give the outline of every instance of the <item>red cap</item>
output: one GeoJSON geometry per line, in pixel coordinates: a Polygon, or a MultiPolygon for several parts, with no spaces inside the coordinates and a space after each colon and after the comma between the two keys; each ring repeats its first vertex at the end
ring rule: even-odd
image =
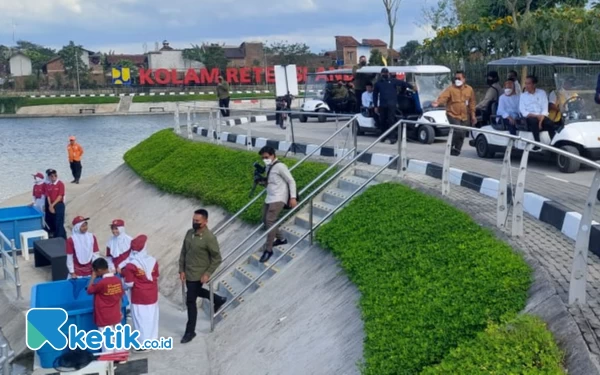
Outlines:
{"type": "Polygon", "coordinates": [[[75,136],[70,136],[69,139],[71,141],[75,141],[76,140],[75,136]]]}
{"type": "Polygon", "coordinates": [[[44,175],[41,173],[39,172],[35,174],[32,176],[39,178],[44,179],[44,175]]]}
{"type": "Polygon", "coordinates": [[[139,235],[131,241],[131,249],[134,251],[140,251],[144,249],[147,240],[147,236],[145,235],[139,235]]]}
{"type": "Polygon", "coordinates": [[[110,225],[112,227],[123,227],[125,226],[125,222],[121,219],[116,219],[112,221],[110,225]]]}
{"type": "Polygon", "coordinates": [[[85,218],[82,216],[78,216],[73,219],[72,224],[74,226],[78,224],[89,220],[89,218],[85,218]]]}

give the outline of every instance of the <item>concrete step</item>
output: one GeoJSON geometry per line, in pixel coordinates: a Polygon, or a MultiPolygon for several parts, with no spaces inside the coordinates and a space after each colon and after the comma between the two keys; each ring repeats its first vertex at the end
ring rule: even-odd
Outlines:
{"type": "MultiPolygon", "coordinates": [[[[295,216],[295,224],[296,225],[307,230],[309,230],[311,225],[310,224],[310,215],[307,211],[306,213],[301,213],[295,216]]],[[[316,215],[314,209],[314,204],[313,206],[313,227],[321,221],[322,221],[323,217],[316,215]]]]}
{"type": "MultiPolygon", "coordinates": [[[[272,262],[271,260],[275,260],[282,254],[278,254],[274,248],[274,254],[268,262],[262,263],[259,261],[263,253],[253,253],[249,258],[249,263],[258,268],[262,272],[270,266],[271,266],[272,262]]],[[[287,257],[277,263],[277,265],[270,268],[266,275],[271,275],[267,277],[269,278],[280,272],[281,268],[285,266],[290,260],[285,261],[287,257]]]]}
{"type": "Polygon", "coordinates": [[[314,215],[321,216],[319,217],[324,217],[326,216],[336,208],[336,205],[329,204],[322,201],[314,201],[313,204],[314,215]]]}
{"type": "MultiPolygon", "coordinates": [[[[338,181],[338,188],[341,190],[347,191],[351,193],[355,192],[357,190],[367,181],[368,177],[366,178],[354,175],[354,176],[351,175],[342,177],[338,181]]],[[[367,187],[373,184],[373,180],[368,186],[367,187]]]]}
{"type": "Polygon", "coordinates": [[[268,279],[274,275],[275,271],[271,272],[268,272],[259,279],[258,278],[260,274],[265,270],[254,263],[251,263],[252,256],[249,256],[247,262],[240,265],[241,266],[236,267],[236,271],[241,274],[242,274],[245,279],[254,281],[257,280],[254,284],[256,287],[250,288],[255,290],[259,288],[264,286],[264,284],[268,279]]]}
{"type": "Polygon", "coordinates": [[[351,193],[337,188],[327,188],[323,194],[322,198],[324,202],[332,205],[337,206],[342,203],[345,199],[351,195],[351,193]]]}
{"type": "MultiPolygon", "coordinates": [[[[288,244],[291,245],[298,241],[302,235],[304,235],[309,230],[294,224],[287,224],[280,227],[280,231],[281,231],[283,236],[288,240],[288,244]]],[[[302,242],[309,242],[308,235],[302,242]]],[[[302,244],[298,245],[302,247],[302,244]]]]}
{"type": "MultiPolygon", "coordinates": [[[[227,317],[228,312],[229,312],[244,302],[243,297],[236,297],[244,287],[242,283],[234,277],[233,273],[230,273],[221,280],[218,285],[216,294],[222,297],[226,297],[228,302],[234,299],[234,303],[228,307],[220,310],[215,318],[216,323],[227,317]]],[[[202,299],[201,307],[207,316],[210,316],[209,305],[209,299],[202,299]]]]}
{"type": "MultiPolygon", "coordinates": [[[[374,168],[358,167],[354,169],[354,175],[360,178],[367,179],[371,177],[376,173],[379,168],[376,169],[374,168]]],[[[388,181],[397,174],[392,170],[386,170],[376,177],[372,182],[384,182],[388,181]]]]}

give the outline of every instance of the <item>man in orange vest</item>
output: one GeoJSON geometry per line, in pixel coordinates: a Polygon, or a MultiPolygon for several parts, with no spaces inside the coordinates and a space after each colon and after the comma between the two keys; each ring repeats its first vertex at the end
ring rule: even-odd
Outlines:
{"type": "Polygon", "coordinates": [[[72,183],[79,184],[80,179],[82,170],[81,159],[84,152],[83,148],[80,144],[76,143],[76,138],[72,135],[69,139],[69,144],[67,148],[70,166],[74,180],[73,179],[72,183]]]}

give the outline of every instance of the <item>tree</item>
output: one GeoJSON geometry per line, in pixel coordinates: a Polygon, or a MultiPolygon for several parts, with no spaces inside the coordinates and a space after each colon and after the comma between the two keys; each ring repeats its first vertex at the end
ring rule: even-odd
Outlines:
{"type": "Polygon", "coordinates": [[[388,61],[392,61],[391,51],[393,50],[394,38],[394,32],[397,21],[397,14],[398,10],[401,0],[382,0],[385,8],[388,25],[390,32],[390,36],[388,48],[388,55],[387,57],[388,61]]]}
{"type": "Polygon", "coordinates": [[[312,55],[310,51],[310,47],[304,43],[295,43],[291,44],[286,41],[281,42],[276,42],[272,43],[268,46],[265,46],[265,52],[276,60],[278,64],[285,65],[293,64],[300,65],[306,65],[308,60],[312,55]]]}
{"type": "Polygon", "coordinates": [[[420,43],[416,40],[411,40],[406,43],[400,50],[400,56],[401,60],[405,61],[410,65],[415,65],[418,57],[417,55],[420,47],[421,47],[420,43]]]}
{"type": "Polygon", "coordinates": [[[182,56],[186,59],[203,63],[207,69],[217,68],[221,71],[225,70],[229,62],[229,61],[225,55],[225,52],[221,45],[214,44],[203,44],[202,46],[194,45],[189,49],[185,49],[182,56]]]}
{"type": "Polygon", "coordinates": [[[32,70],[34,74],[39,78],[43,67],[47,62],[56,56],[56,50],[49,48],[33,43],[26,41],[18,41],[16,48],[30,58],[32,63],[32,70]]]}
{"type": "Polygon", "coordinates": [[[88,69],[82,58],[85,52],[85,51],[81,45],[75,45],[73,41],[70,41],[68,45],[63,47],[58,54],[61,57],[66,76],[73,82],[75,89],[77,82],[77,77],[79,77],[79,82],[87,80],[88,69]]]}
{"type": "Polygon", "coordinates": [[[369,61],[369,65],[380,66],[384,66],[381,52],[377,49],[373,49],[370,53],[369,61]]]}
{"type": "Polygon", "coordinates": [[[457,25],[456,10],[454,6],[454,2],[451,0],[438,0],[437,4],[429,7],[424,7],[422,10],[422,17],[425,23],[421,26],[429,26],[435,31],[439,30],[442,27],[449,26],[453,27],[457,25]]]}

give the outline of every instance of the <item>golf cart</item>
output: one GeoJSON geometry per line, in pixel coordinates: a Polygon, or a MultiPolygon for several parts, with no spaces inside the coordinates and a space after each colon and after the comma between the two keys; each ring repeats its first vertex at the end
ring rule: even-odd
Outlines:
{"type": "MultiPolygon", "coordinates": [[[[600,62],[581,60],[563,57],[538,55],[534,56],[514,57],[497,60],[488,63],[488,67],[502,67],[533,66],[534,74],[536,65],[550,67],[553,71],[553,80],[554,92],[558,97],[559,111],[557,116],[562,117],[561,125],[557,127],[555,136],[551,140],[547,131],[540,131],[540,142],[556,147],[568,152],[594,160],[600,160],[600,106],[594,102],[597,77],[600,72],[600,62]]],[[[504,153],[509,140],[504,137],[481,133],[474,130],[469,144],[476,148],[478,156],[482,158],[492,158],[497,153],[504,153]]],[[[542,157],[556,161],[558,169],[564,173],[574,173],[580,169],[580,163],[563,156],[559,156],[547,151],[539,151],[542,157]]],[[[516,123],[517,135],[522,138],[533,140],[533,135],[529,130],[524,119],[518,119],[516,123]]],[[[491,123],[480,128],[509,134],[508,130],[496,116],[492,116],[491,123]]],[[[523,141],[517,141],[514,145],[514,149],[523,150],[527,144],[523,141]]]]}
{"type": "MultiPolygon", "coordinates": [[[[444,108],[433,108],[431,104],[450,83],[450,69],[443,66],[435,66],[422,65],[418,66],[392,66],[387,68],[391,74],[399,75],[404,74],[406,81],[416,86],[417,92],[408,91],[398,97],[398,106],[397,119],[403,119],[441,124],[449,124],[444,108]]],[[[436,137],[448,136],[449,127],[430,125],[426,124],[422,125],[407,124],[408,134],[425,144],[432,144],[436,137]]],[[[359,129],[359,134],[378,131],[374,118],[369,115],[369,111],[363,109],[358,117],[359,129]]],[[[376,74],[375,83],[383,66],[367,66],[358,70],[356,74],[376,74]]]]}
{"type": "Polygon", "coordinates": [[[335,100],[330,97],[335,84],[339,81],[352,82],[352,69],[338,69],[308,74],[306,81],[304,93],[304,101],[299,110],[306,113],[299,116],[300,122],[306,123],[309,118],[316,117],[319,122],[325,122],[328,118],[323,114],[332,113],[347,113],[346,109],[348,101],[347,98],[343,100],[335,100]]]}

